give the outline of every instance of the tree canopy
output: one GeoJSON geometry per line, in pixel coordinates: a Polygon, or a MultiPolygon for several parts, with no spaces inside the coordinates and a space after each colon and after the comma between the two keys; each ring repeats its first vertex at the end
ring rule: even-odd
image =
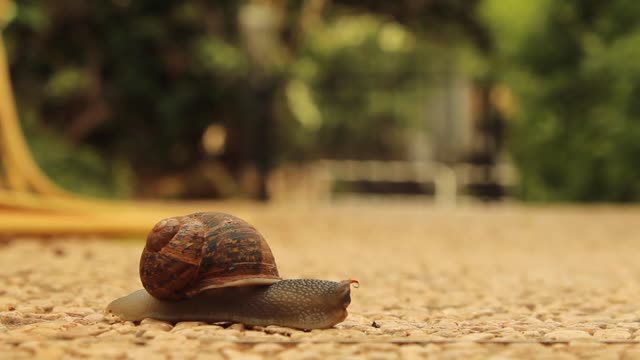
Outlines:
{"type": "Polygon", "coordinates": [[[640,16],[640,4],[634,1],[601,2],[597,1],[540,1],[530,2],[491,0],[485,3],[484,14],[498,45],[496,74],[510,85],[517,95],[519,110],[512,124],[511,151],[521,176],[520,196],[530,200],[627,202],[640,200],[640,107],[637,99],[640,92],[640,66],[637,60],[640,55],[640,27],[637,20],[640,16]]]}

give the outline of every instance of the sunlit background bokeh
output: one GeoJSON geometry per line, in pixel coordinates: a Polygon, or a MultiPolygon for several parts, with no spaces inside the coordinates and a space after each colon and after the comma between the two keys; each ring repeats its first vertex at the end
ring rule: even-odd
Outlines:
{"type": "MultiPolygon", "coordinates": [[[[569,202],[632,202],[640,200],[640,5],[635,1],[404,0],[400,1],[190,1],[120,0],[87,2],[75,0],[3,0],[0,4],[10,77],[20,125],[34,159],[52,181],[70,192],[100,198],[123,199],[236,199],[277,202],[328,202],[355,197],[387,199],[409,198],[450,205],[482,201],[569,202]]],[[[5,160],[3,172],[11,171],[5,160]]]]}

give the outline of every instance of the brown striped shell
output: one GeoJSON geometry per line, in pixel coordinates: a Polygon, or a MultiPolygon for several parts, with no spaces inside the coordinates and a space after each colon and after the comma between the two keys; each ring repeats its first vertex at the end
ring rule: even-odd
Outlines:
{"type": "Polygon", "coordinates": [[[189,297],[208,289],[221,287],[266,284],[271,284],[281,280],[272,252],[262,235],[252,226],[240,218],[228,214],[211,212],[205,212],[164,219],[157,223],[149,234],[140,261],[140,276],[144,287],[153,296],[159,299],[172,300],[189,297]]]}

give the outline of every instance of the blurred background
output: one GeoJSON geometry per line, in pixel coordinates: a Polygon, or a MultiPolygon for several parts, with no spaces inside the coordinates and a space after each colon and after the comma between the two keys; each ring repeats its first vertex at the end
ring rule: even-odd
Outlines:
{"type": "MultiPolygon", "coordinates": [[[[248,199],[257,201],[319,203],[354,197],[415,198],[447,204],[481,201],[573,202],[634,202],[640,199],[640,3],[633,0],[608,1],[430,0],[189,1],[119,0],[86,2],[77,0],[0,0],[7,61],[21,132],[36,163],[53,182],[70,192],[105,199],[248,199]]],[[[3,157],[3,174],[11,171],[10,161],[3,157]]],[[[10,152],[10,140],[3,140],[3,154],[10,152]]]]}

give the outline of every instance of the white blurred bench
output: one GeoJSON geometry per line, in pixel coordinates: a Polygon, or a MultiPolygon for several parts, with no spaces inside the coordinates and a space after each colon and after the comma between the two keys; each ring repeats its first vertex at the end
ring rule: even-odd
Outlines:
{"type": "Polygon", "coordinates": [[[412,182],[426,186],[433,184],[435,203],[445,205],[452,205],[457,202],[458,192],[458,177],[454,169],[442,163],[430,162],[390,161],[368,160],[363,161],[357,160],[322,160],[318,164],[325,176],[325,181],[331,183],[337,181],[395,182],[400,183],[412,182]]]}

